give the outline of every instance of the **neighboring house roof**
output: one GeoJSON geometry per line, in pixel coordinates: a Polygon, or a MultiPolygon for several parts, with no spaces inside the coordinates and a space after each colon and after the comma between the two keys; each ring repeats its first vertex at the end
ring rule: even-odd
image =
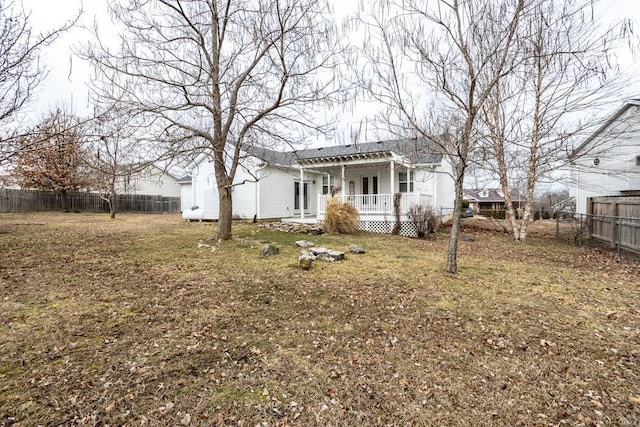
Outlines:
{"type": "Polygon", "coordinates": [[[154,163],[140,162],[136,163],[129,163],[120,165],[119,168],[125,173],[131,171],[135,171],[134,174],[142,173],[147,172],[151,169],[162,174],[165,174],[172,178],[177,180],[176,171],[165,168],[154,163]]]}
{"type": "Polygon", "coordinates": [[[570,160],[574,158],[586,147],[605,130],[630,108],[634,106],[640,106],[640,99],[630,99],[625,102],[624,105],[620,108],[608,119],[576,148],[572,152],[569,156],[570,160]]]}
{"type": "MultiPolygon", "coordinates": [[[[472,201],[481,202],[505,202],[503,190],[499,189],[485,189],[481,190],[473,189],[463,189],[463,199],[472,201]]],[[[512,202],[515,201],[520,201],[524,200],[519,190],[515,189],[511,189],[510,192],[512,202]]]]}

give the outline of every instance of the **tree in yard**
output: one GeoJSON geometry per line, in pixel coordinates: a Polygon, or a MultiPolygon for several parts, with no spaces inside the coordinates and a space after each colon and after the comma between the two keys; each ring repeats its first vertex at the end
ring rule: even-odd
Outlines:
{"type": "MultiPolygon", "coordinates": [[[[629,42],[632,29],[627,21],[616,27],[601,29],[594,17],[594,1],[561,0],[553,2],[537,0],[530,2],[517,33],[517,42],[511,51],[511,72],[507,74],[494,86],[482,108],[482,123],[480,127],[486,142],[481,148],[482,168],[489,169],[499,180],[504,193],[507,212],[515,240],[525,241],[528,225],[532,219],[531,211],[535,200],[535,189],[542,179],[566,164],[571,148],[571,141],[585,130],[585,125],[593,126],[594,119],[579,121],[578,117],[600,109],[605,102],[618,99],[626,82],[615,60],[615,50],[620,48],[621,42],[629,42]],[[525,203],[520,215],[516,215],[510,197],[514,182],[522,182],[525,203]]],[[[500,68],[500,64],[494,62],[493,66],[500,68]]]]}
{"type": "Polygon", "coordinates": [[[309,109],[319,102],[327,102],[338,93],[335,83],[335,68],[337,64],[334,23],[327,17],[327,6],[322,0],[120,0],[110,5],[112,15],[124,28],[118,50],[100,44],[100,33],[95,29],[96,42],[84,48],[83,55],[90,60],[104,84],[101,95],[103,99],[117,99],[127,108],[153,118],[154,129],[162,129],[155,136],[158,140],[176,143],[170,149],[175,150],[186,141],[204,141],[212,154],[219,199],[218,240],[231,239],[232,193],[236,171],[240,165],[243,153],[252,146],[300,141],[301,132],[309,129],[320,130],[309,109]]]}
{"type": "Polygon", "coordinates": [[[90,186],[90,179],[84,164],[84,150],[82,129],[78,119],[63,110],[59,109],[48,116],[44,121],[15,142],[15,156],[9,168],[9,173],[14,183],[19,185],[23,188],[27,188],[57,192],[61,197],[63,211],[69,211],[68,193],[90,186]]]}
{"type": "Polygon", "coordinates": [[[368,9],[362,6],[357,21],[365,33],[362,55],[366,60],[366,64],[360,64],[360,85],[367,93],[387,108],[383,118],[393,133],[416,135],[430,139],[438,145],[452,165],[455,193],[453,220],[447,256],[447,272],[457,273],[457,250],[460,230],[463,182],[468,166],[470,154],[478,143],[476,125],[483,107],[494,87],[509,70],[511,55],[520,19],[526,6],[523,0],[492,2],[481,0],[454,1],[388,0],[383,2],[370,1],[368,9]]]}
{"type": "Polygon", "coordinates": [[[128,111],[114,108],[102,114],[98,114],[91,124],[90,138],[87,145],[85,161],[91,175],[91,186],[93,190],[98,190],[103,198],[109,204],[110,218],[114,219],[118,210],[118,193],[123,183],[128,181],[134,175],[149,167],[153,162],[153,154],[149,147],[143,146],[139,138],[140,132],[145,126],[137,121],[136,115],[128,111]]]}
{"type": "Polygon", "coordinates": [[[11,123],[33,97],[35,90],[47,75],[47,70],[39,63],[39,56],[42,49],[50,45],[63,33],[76,23],[79,15],[60,27],[49,32],[33,36],[32,31],[28,23],[29,16],[23,11],[14,6],[15,2],[8,2],[0,0],[0,162],[5,161],[12,155],[12,140],[17,137],[16,130],[10,131],[14,127],[11,123]]]}

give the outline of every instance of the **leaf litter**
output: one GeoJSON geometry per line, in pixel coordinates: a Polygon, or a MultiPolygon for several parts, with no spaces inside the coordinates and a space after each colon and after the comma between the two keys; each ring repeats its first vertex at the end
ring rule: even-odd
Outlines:
{"type": "Polygon", "coordinates": [[[575,247],[542,234],[522,244],[490,231],[471,229],[476,241],[460,244],[460,274],[453,276],[443,273],[447,236],[442,232],[423,240],[369,234],[313,236],[314,244],[341,249],[355,243],[367,248],[367,254],[331,264],[316,264],[309,272],[295,269],[298,236],[262,230],[252,224],[238,223],[234,226],[235,240],[217,245],[215,251],[198,250],[198,244],[214,234],[215,224],[181,222],[176,215],[123,215],[114,222],[101,215],[46,214],[0,215],[0,336],[0,425],[560,425],[637,425],[640,421],[640,347],[639,266],[631,261],[616,261],[611,253],[575,247]],[[258,254],[264,240],[280,246],[280,254],[265,260],[258,254]]]}

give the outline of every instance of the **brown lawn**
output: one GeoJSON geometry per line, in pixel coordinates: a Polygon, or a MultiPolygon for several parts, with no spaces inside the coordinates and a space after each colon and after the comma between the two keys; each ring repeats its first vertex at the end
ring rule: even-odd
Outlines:
{"type": "Polygon", "coordinates": [[[444,273],[447,235],[441,232],[424,240],[366,234],[354,236],[304,236],[268,231],[251,224],[237,223],[234,241],[208,247],[215,225],[208,223],[185,223],[173,215],[121,215],[113,222],[106,215],[45,213],[24,215],[0,214],[0,425],[221,425],[319,425],[497,425],[638,425],[640,421],[640,266],[629,260],[616,261],[613,253],[577,247],[542,232],[522,244],[511,241],[508,234],[486,231],[466,221],[465,236],[473,236],[476,241],[460,243],[459,275],[444,273]],[[296,269],[298,249],[293,242],[302,238],[333,249],[346,250],[349,244],[361,244],[368,252],[333,263],[316,263],[309,272],[296,269]],[[281,249],[277,256],[260,258],[260,248],[271,241],[281,249]]]}

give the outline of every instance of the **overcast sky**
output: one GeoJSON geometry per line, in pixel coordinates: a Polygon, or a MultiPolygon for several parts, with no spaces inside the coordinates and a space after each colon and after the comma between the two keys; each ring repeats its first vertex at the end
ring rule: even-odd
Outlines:
{"type": "MultiPolygon", "coordinates": [[[[31,106],[30,116],[36,120],[58,105],[72,106],[76,114],[87,114],[90,110],[87,95],[86,84],[90,74],[88,65],[72,55],[71,46],[87,41],[88,33],[80,28],[75,28],[63,36],[50,48],[43,52],[42,60],[49,70],[49,75],[38,91],[38,101],[31,106]]],[[[22,0],[26,12],[31,14],[29,22],[35,33],[43,32],[61,25],[73,16],[81,7],[84,11],[81,22],[89,26],[96,18],[100,24],[101,32],[108,33],[111,25],[107,12],[107,0],[85,0],[83,5],[82,0],[22,0]]],[[[640,0],[610,0],[603,2],[605,19],[612,22],[626,17],[635,20],[637,26],[640,21],[640,0]]],[[[330,0],[334,5],[336,14],[342,15],[355,9],[359,0],[330,0]]],[[[629,97],[640,95],[640,88],[634,88],[629,92],[629,97]]],[[[360,118],[352,117],[353,125],[357,126],[360,118]]],[[[624,65],[635,68],[630,59],[624,65]]]]}

